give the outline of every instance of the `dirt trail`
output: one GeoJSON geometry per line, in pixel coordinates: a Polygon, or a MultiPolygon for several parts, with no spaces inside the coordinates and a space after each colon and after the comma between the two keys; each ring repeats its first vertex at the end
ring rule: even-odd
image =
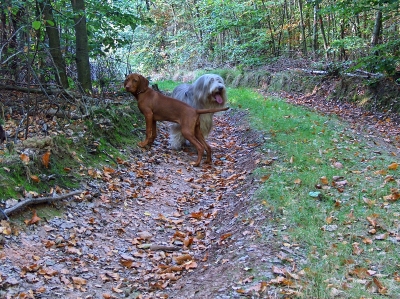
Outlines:
{"type": "Polygon", "coordinates": [[[242,295],[262,294],[263,298],[275,298],[278,291],[272,286],[267,289],[263,281],[273,279],[272,266],[281,264],[291,256],[300,258],[296,252],[282,246],[282,240],[275,240],[272,226],[264,209],[252,202],[252,196],[259,186],[258,178],[251,173],[257,164],[268,157],[262,157],[258,147],[265,141],[263,136],[249,128],[244,112],[230,110],[215,117],[216,125],[209,141],[213,149],[213,165],[195,168],[188,164],[196,159],[193,149],[187,148],[179,152],[169,150],[167,124],[161,125],[156,143],[150,150],[129,149],[131,158],[126,165],[99,175],[99,179],[87,183],[85,195],[63,203],[65,212],[62,217],[40,222],[20,231],[18,235],[6,236],[0,255],[0,298],[56,298],[150,298],[238,298],[242,295]],[[148,244],[165,246],[154,250],[147,249],[148,244]]]}

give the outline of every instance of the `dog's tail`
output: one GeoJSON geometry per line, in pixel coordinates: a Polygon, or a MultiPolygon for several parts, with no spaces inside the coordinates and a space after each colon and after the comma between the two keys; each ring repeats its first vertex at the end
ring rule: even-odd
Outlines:
{"type": "Polygon", "coordinates": [[[218,108],[202,109],[196,109],[196,112],[199,114],[216,113],[216,112],[225,111],[229,109],[229,107],[224,107],[222,108],[218,108]]]}

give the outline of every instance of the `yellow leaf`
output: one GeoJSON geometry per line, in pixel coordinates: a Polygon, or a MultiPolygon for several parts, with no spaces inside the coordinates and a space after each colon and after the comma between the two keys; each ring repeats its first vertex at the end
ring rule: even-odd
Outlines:
{"type": "Polygon", "coordinates": [[[390,164],[388,167],[389,170],[397,170],[398,166],[398,163],[394,162],[395,163],[390,164]]]}

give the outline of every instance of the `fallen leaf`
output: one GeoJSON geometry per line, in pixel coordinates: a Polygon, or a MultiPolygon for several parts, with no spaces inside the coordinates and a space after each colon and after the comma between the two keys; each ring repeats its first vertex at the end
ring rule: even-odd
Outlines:
{"type": "Polygon", "coordinates": [[[272,266],[272,272],[275,274],[281,275],[285,276],[286,272],[286,269],[277,267],[278,266],[272,266]]]}
{"type": "Polygon", "coordinates": [[[352,250],[353,254],[354,255],[359,255],[363,253],[364,251],[363,249],[359,247],[359,243],[356,242],[352,244],[353,252],[352,250]]]}
{"type": "Polygon", "coordinates": [[[33,215],[31,219],[29,220],[25,220],[24,222],[28,225],[32,225],[38,223],[41,219],[41,218],[37,216],[37,214],[36,210],[33,210],[33,215]]]}
{"type": "Polygon", "coordinates": [[[270,178],[271,174],[266,174],[268,175],[265,175],[260,178],[261,182],[265,182],[266,181],[270,178]]]}
{"type": "Polygon", "coordinates": [[[79,277],[72,277],[72,280],[74,284],[81,285],[85,285],[87,282],[87,280],[83,278],[79,277]]]}
{"type": "Polygon", "coordinates": [[[42,155],[42,164],[46,167],[44,168],[48,168],[50,160],[50,151],[48,151],[42,155]]]}
{"type": "Polygon", "coordinates": [[[324,176],[320,178],[320,182],[325,185],[328,185],[329,183],[329,182],[326,176],[324,176]]]}
{"type": "Polygon", "coordinates": [[[35,183],[39,183],[40,181],[39,177],[35,175],[31,175],[30,177],[33,182],[35,183]]]}
{"type": "Polygon", "coordinates": [[[188,261],[194,260],[193,259],[193,257],[189,254],[185,254],[183,255],[182,255],[174,257],[175,262],[179,265],[181,265],[188,261]]]}
{"type": "Polygon", "coordinates": [[[376,286],[377,286],[378,290],[379,293],[382,294],[386,294],[388,293],[388,289],[382,285],[382,283],[375,277],[373,277],[373,281],[376,286]]]}
{"type": "Polygon", "coordinates": [[[333,167],[339,169],[343,168],[343,164],[339,162],[335,162],[334,164],[333,162],[333,167]]]}
{"type": "Polygon", "coordinates": [[[225,234],[220,237],[220,241],[223,241],[228,238],[232,236],[232,233],[227,233],[225,234]]]}
{"type": "Polygon", "coordinates": [[[325,221],[326,221],[327,224],[331,224],[333,221],[333,217],[331,216],[329,217],[327,217],[325,221]]]}
{"type": "Polygon", "coordinates": [[[397,170],[398,166],[398,163],[394,162],[395,163],[391,163],[388,167],[389,170],[397,170]]]}
{"type": "Polygon", "coordinates": [[[298,185],[300,185],[302,181],[300,181],[302,180],[298,178],[294,180],[294,183],[298,185]]]}
{"type": "Polygon", "coordinates": [[[20,155],[20,158],[24,164],[28,164],[30,160],[29,156],[23,153],[20,155]]]}

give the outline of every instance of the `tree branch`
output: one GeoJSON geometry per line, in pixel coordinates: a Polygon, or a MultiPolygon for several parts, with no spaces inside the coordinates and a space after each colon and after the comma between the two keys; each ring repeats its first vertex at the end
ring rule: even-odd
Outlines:
{"type": "MultiPolygon", "coordinates": [[[[5,216],[7,216],[30,205],[43,203],[47,203],[63,199],[82,193],[82,190],[79,190],[58,196],[45,197],[39,198],[32,198],[26,199],[13,206],[2,211],[5,216]]],[[[0,218],[1,220],[4,216],[0,214],[0,218]]]]}

